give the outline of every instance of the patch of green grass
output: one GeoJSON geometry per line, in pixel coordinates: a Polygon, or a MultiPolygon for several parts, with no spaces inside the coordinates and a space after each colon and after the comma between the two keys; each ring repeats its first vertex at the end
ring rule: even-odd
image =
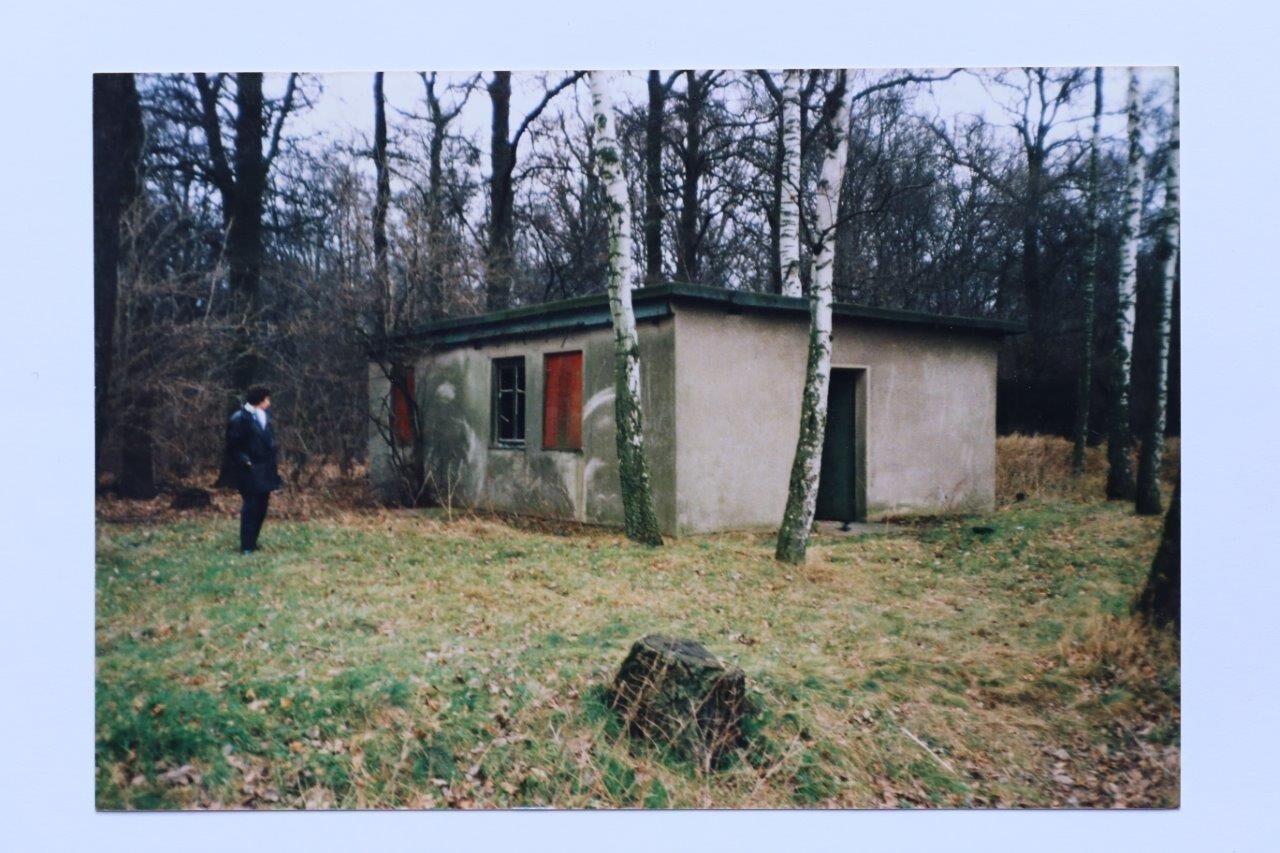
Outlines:
{"type": "Polygon", "coordinates": [[[644,808],[649,809],[660,809],[667,808],[670,804],[670,797],[666,788],[660,780],[653,779],[650,785],[643,801],[644,808]]]}
{"type": "Polygon", "coordinates": [[[839,789],[839,784],[836,777],[827,767],[825,762],[811,751],[806,750],[803,754],[800,763],[791,780],[793,785],[792,798],[795,804],[801,806],[809,806],[824,802],[835,796],[839,789]]]}

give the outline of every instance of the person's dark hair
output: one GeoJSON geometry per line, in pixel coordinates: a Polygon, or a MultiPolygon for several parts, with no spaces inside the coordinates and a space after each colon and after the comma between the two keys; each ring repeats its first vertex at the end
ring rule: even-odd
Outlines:
{"type": "Polygon", "coordinates": [[[270,390],[264,386],[258,385],[250,388],[246,395],[246,401],[251,405],[256,406],[266,398],[270,396],[270,390]]]}

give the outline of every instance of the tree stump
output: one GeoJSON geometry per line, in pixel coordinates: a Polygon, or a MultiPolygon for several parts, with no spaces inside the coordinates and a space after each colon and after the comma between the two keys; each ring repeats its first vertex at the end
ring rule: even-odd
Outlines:
{"type": "Polygon", "coordinates": [[[176,492],[170,507],[176,510],[199,509],[211,507],[211,494],[207,489],[189,487],[180,489],[176,492]]]}
{"type": "Polygon", "coordinates": [[[739,668],[728,668],[696,641],[654,634],[635,642],[616,676],[609,703],[621,716],[630,735],[666,746],[681,757],[696,761],[705,772],[717,767],[729,750],[745,745],[743,722],[757,710],[747,694],[744,673],[739,668]]]}

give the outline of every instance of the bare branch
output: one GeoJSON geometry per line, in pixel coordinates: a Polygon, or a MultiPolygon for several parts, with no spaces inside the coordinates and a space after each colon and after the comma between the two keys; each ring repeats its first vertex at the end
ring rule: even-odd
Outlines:
{"type": "Polygon", "coordinates": [[[272,131],[271,139],[265,165],[268,171],[278,152],[281,135],[285,120],[292,109],[298,74],[294,71],[289,76],[280,111],[272,131]]]}
{"type": "Polygon", "coordinates": [[[234,194],[236,187],[234,177],[227,161],[217,109],[218,94],[221,88],[222,76],[217,74],[212,82],[204,73],[197,72],[194,76],[201,103],[201,123],[206,140],[212,167],[212,177],[220,192],[227,198],[234,194]]]}
{"type": "Polygon", "coordinates": [[[527,114],[513,136],[510,145],[513,155],[509,160],[508,172],[509,176],[514,169],[516,159],[514,153],[517,148],[522,137],[532,122],[536,120],[554,97],[565,89],[573,85],[585,75],[586,71],[578,71],[565,77],[562,81],[552,88],[546,91],[537,106],[527,114]]]}

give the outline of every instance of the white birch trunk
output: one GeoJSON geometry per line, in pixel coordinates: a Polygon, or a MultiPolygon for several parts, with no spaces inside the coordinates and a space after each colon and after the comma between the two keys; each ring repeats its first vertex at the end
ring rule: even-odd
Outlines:
{"type": "Polygon", "coordinates": [[[1129,394],[1136,300],[1137,257],[1141,220],[1144,171],[1140,127],[1139,85],[1136,71],[1130,68],[1127,98],[1128,132],[1128,151],[1125,192],[1122,214],[1121,253],[1116,320],[1116,342],[1112,368],[1112,414],[1108,440],[1109,466],[1107,493],[1108,498],[1129,498],[1133,496],[1134,486],[1130,456],[1131,437],[1129,426],[1129,394]]]}
{"type": "Polygon", "coordinates": [[[630,207],[611,97],[611,72],[592,71],[589,75],[593,114],[595,158],[606,197],[609,227],[608,288],[609,305],[615,337],[615,405],[616,439],[625,528],[628,537],[643,544],[660,545],[662,540],[654,506],[644,445],[641,401],[640,350],[632,301],[633,263],[630,207]]]}
{"type": "Polygon", "coordinates": [[[1121,310],[1119,314],[1119,332],[1123,354],[1126,380],[1130,369],[1136,310],[1137,261],[1141,223],[1144,167],[1141,139],[1138,77],[1131,69],[1127,100],[1129,146],[1123,214],[1124,223],[1120,277],[1121,310]]]}
{"type": "Polygon", "coordinates": [[[781,202],[779,212],[779,255],[782,282],[781,291],[783,296],[802,297],[800,270],[801,258],[800,243],[801,151],[800,110],[800,91],[801,71],[786,70],[783,76],[781,115],[782,113],[782,143],[783,149],[781,183],[781,202]]]}
{"type": "Polygon", "coordinates": [[[776,559],[792,562],[803,562],[815,513],[826,421],[831,366],[832,317],[835,231],[847,157],[850,100],[846,90],[847,74],[841,71],[837,83],[841,102],[832,119],[831,135],[825,144],[821,174],[815,192],[815,224],[816,240],[810,297],[811,325],[806,378],[802,404],[800,432],[792,469],[787,503],[776,549],[776,559]]]}
{"type": "Polygon", "coordinates": [[[1180,249],[1179,157],[1180,153],[1179,78],[1175,67],[1172,112],[1169,147],[1169,158],[1164,177],[1165,193],[1162,243],[1166,252],[1161,270],[1162,282],[1160,311],[1157,316],[1156,340],[1157,344],[1156,373],[1154,379],[1154,409],[1149,430],[1144,438],[1138,474],[1136,510],[1139,514],[1156,515],[1162,511],[1159,481],[1164,435],[1167,418],[1169,357],[1170,350],[1173,291],[1180,249]]]}

